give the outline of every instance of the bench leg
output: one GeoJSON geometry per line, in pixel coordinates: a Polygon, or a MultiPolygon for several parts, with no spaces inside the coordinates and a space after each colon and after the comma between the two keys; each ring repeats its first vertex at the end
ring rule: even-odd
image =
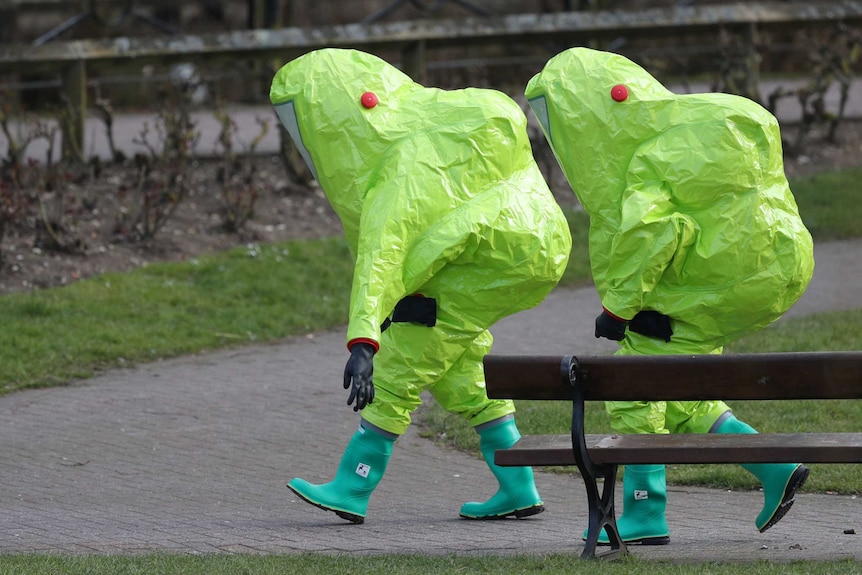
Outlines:
{"type": "Polygon", "coordinates": [[[589,512],[589,521],[585,546],[580,559],[617,559],[627,554],[626,544],[622,540],[617,528],[614,511],[614,495],[617,470],[617,466],[612,465],[595,466],[592,473],[581,471],[587,493],[589,512]],[[598,538],[603,529],[607,532],[610,545],[610,550],[597,556],[598,538]],[[603,486],[600,495],[597,481],[599,477],[603,478],[603,486]]]}

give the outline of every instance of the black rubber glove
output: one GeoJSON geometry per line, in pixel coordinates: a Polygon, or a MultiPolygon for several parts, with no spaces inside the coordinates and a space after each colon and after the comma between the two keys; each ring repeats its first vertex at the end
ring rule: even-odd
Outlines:
{"type": "Polygon", "coordinates": [[[632,320],[628,323],[629,330],[646,336],[663,340],[669,342],[673,333],[670,323],[670,317],[659,312],[651,310],[645,310],[637,313],[632,320]]]}
{"type": "Polygon", "coordinates": [[[375,393],[373,383],[373,357],[376,351],[374,346],[368,343],[358,342],[352,345],[350,349],[351,355],[345,367],[344,374],[344,389],[350,388],[350,393],[347,401],[348,405],[354,404],[354,411],[359,411],[372,402],[375,393]]]}
{"type": "Polygon", "coordinates": [[[597,338],[604,337],[611,340],[620,341],[624,339],[625,335],[626,321],[616,318],[604,310],[596,319],[595,336],[597,338]]]}

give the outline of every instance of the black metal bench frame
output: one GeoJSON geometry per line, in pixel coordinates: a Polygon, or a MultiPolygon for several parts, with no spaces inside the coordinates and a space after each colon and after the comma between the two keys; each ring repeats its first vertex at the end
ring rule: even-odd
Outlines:
{"type": "Polygon", "coordinates": [[[576,465],[583,477],[588,499],[589,521],[582,559],[617,558],[629,552],[618,531],[614,511],[614,494],[618,466],[627,464],[752,463],[862,463],[862,433],[768,433],[752,435],[698,434],[670,435],[586,435],[584,429],[585,401],[734,400],[862,399],[862,351],[678,356],[486,356],[484,363],[488,396],[499,399],[570,400],[573,405],[571,435],[527,435],[511,448],[495,452],[495,462],[502,466],[539,466],[576,465]],[[608,533],[610,548],[605,554],[597,555],[598,537],[603,529],[608,533]]]}

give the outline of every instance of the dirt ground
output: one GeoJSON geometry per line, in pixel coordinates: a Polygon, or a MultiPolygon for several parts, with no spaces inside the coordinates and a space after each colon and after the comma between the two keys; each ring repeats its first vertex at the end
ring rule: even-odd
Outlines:
{"type": "MultiPolygon", "coordinates": [[[[108,165],[96,180],[71,186],[64,200],[60,222],[64,249],[57,250],[39,229],[40,216],[19,223],[7,231],[0,245],[0,295],[68,284],[77,280],[108,272],[125,271],[163,261],[180,261],[248,244],[276,242],[293,239],[329,236],[341,233],[341,225],[320,189],[291,185],[278,157],[259,157],[256,162],[262,193],[256,202],[253,216],[239,232],[224,232],[216,164],[200,162],[192,170],[193,181],[190,194],[154,238],[145,242],[130,242],[117,232],[118,224],[129,219],[136,209],[133,195],[122,192],[133,176],[133,167],[108,165]]],[[[819,136],[810,137],[803,150],[786,151],[785,170],[789,177],[862,165],[862,121],[847,121],[839,127],[837,144],[826,143],[819,136]]],[[[548,150],[537,147],[539,159],[554,192],[562,205],[575,204],[574,197],[548,150]]],[[[789,141],[794,133],[785,129],[784,138],[789,141]]]]}
{"type": "Polygon", "coordinates": [[[61,250],[45,231],[41,214],[20,221],[8,231],[0,244],[0,294],[27,291],[66,284],[88,277],[108,272],[125,271],[163,261],[180,261],[249,244],[275,242],[292,239],[335,235],[341,233],[341,225],[320,189],[291,185],[279,157],[259,157],[256,161],[260,194],[254,205],[253,217],[237,232],[225,232],[220,186],[217,179],[218,164],[211,161],[197,162],[190,171],[190,191],[174,213],[151,240],[132,242],[128,235],[120,232],[136,215],[140,201],[132,191],[136,171],[133,166],[113,165],[105,167],[97,179],[79,184],[71,184],[62,203],[62,216],[58,218],[58,202],[46,201],[48,220],[61,223],[57,235],[64,246],[61,250]]]}

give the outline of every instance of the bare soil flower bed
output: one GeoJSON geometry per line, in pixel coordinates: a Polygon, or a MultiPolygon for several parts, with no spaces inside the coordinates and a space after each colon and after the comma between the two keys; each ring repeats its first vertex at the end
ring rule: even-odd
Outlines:
{"type": "Polygon", "coordinates": [[[189,171],[193,182],[188,195],[153,238],[138,243],[119,232],[136,208],[132,194],[123,192],[124,183],[134,179],[134,167],[119,165],[107,166],[95,182],[85,185],[70,185],[66,195],[59,233],[65,246],[59,248],[46,231],[39,216],[15,224],[6,234],[1,244],[0,295],[68,284],[77,280],[104,273],[126,271],[157,262],[181,261],[247,244],[277,242],[294,239],[337,235],[341,233],[340,223],[319,188],[300,187],[289,183],[278,157],[261,157],[256,160],[258,177],[266,182],[265,190],[256,201],[252,218],[238,231],[226,232],[217,182],[218,163],[197,161],[189,171]]]}
{"type": "MultiPolygon", "coordinates": [[[[123,185],[134,175],[134,165],[107,165],[95,181],[81,185],[70,184],[63,203],[65,212],[60,219],[63,244],[59,249],[37,217],[15,222],[7,231],[0,244],[0,295],[65,285],[81,279],[104,273],[126,271],[158,262],[181,261],[249,244],[331,236],[342,233],[340,224],[320,188],[298,186],[289,181],[277,156],[256,157],[257,177],[262,179],[264,192],[257,199],[252,217],[239,231],[227,232],[223,225],[223,209],[218,190],[218,163],[203,161],[196,162],[189,171],[194,181],[187,196],[161,230],[151,240],[135,243],[117,231],[135,207],[132,195],[122,193],[123,185]]],[[[824,143],[821,138],[810,138],[804,149],[787,154],[785,169],[790,178],[818,172],[862,166],[862,121],[846,121],[839,127],[837,144],[824,143]]],[[[551,158],[540,158],[545,168],[554,170],[547,177],[562,204],[574,204],[573,196],[551,158]]]]}

